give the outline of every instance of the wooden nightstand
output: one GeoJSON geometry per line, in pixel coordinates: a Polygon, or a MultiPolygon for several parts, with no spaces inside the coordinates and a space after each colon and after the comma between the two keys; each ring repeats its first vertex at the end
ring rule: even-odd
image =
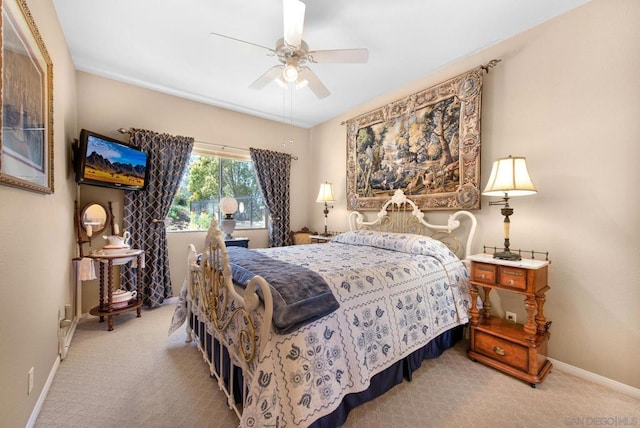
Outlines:
{"type": "Polygon", "coordinates": [[[226,239],[224,240],[227,247],[236,246],[241,247],[248,248],[248,245],[249,239],[245,237],[237,237],[239,238],[226,239]]]}
{"type": "Polygon", "coordinates": [[[546,291],[550,288],[547,283],[547,277],[549,261],[524,259],[519,261],[510,261],[495,259],[490,254],[480,254],[469,257],[471,264],[471,324],[470,328],[471,344],[468,354],[473,361],[478,361],[525,381],[533,387],[542,381],[552,368],[552,364],[546,357],[549,326],[543,312],[546,291]],[[488,315],[491,308],[489,297],[492,288],[524,295],[527,318],[524,325],[518,324],[488,315]],[[479,312],[476,305],[479,286],[484,290],[483,307],[479,312]]]}
{"type": "Polygon", "coordinates": [[[330,241],[334,236],[332,235],[328,236],[316,235],[310,235],[311,243],[326,243],[330,241]]]}

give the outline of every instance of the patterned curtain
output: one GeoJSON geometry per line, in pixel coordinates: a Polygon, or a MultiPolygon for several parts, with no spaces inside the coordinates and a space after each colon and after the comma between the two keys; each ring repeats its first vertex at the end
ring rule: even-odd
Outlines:
{"type": "Polygon", "coordinates": [[[250,155],[254,165],[265,202],[270,215],[271,222],[269,226],[269,247],[279,247],[288,245],[290,225],[290,177],[291,155],[267,150],[250,148],[250,155]]]}
{"type": "MultiPolygon", "coordinates": [[[[124,191],[124,208],[123,227],[131,233],[131,246],[145,251],[145,266],[142,270],[143,286],[142,292],[144,305],[152,307],[161,305],[165,299],[173,296],[170,277],[166,236],[165,221],[182,176],[188,162],[194,142],[194,138],[161,134],[146,130],[132,129],[130,133],[130,144],[148,153],[150,161],[149,165],[147,186],[145,191],[124,191]]],[[[135,282],[135,271],[129,264],[122,268],[121,283],[130,290],[135,282]]]]}

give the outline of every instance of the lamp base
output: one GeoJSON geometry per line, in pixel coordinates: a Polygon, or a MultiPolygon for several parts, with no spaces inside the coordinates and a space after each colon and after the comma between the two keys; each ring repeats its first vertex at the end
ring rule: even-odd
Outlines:
{"type": "Polygon", "coordinates": [[[225,233],[224,239],[233,239],[232,233],[234,232],[236,224],[235,220],[231,218],[225,218],[220,221],[220,227],[221,231],[225,233]]]}
{"type": "Polygon", "coordinates": [[[519,254],[513,253],[509,251],[504,251],[500,252],[495,252],[493,256],[495,258],[503,260],[516,261],[518,261],[522,259],[521,255],[519,254]]]}

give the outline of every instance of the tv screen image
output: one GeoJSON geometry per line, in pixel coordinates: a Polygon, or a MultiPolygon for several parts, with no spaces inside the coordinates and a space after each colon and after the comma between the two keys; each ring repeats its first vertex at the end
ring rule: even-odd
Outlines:
{"type": "Polygon", "coordinates": [[[100,135],[83,129],[81,133],[78,156],[79,160],[77,181],[81,184],[88,184],[132,190],[145,189],[148,163],[148,155],[144,152],[111,138],[100,135]]]}

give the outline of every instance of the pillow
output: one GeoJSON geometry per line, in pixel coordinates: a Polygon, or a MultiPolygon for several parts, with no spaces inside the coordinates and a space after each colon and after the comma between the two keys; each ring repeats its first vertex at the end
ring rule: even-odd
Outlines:
{"type": "Polygon", "coordinates": [[[419,255],[449,257],[456,257],[454,253],[443,243],[435,239],[421,235],[403,233],[381,232],[369,230],[357,230],[343,233],[333,238],[331,242],[362,246],[370,246],[390,250],[419,255]]]}

